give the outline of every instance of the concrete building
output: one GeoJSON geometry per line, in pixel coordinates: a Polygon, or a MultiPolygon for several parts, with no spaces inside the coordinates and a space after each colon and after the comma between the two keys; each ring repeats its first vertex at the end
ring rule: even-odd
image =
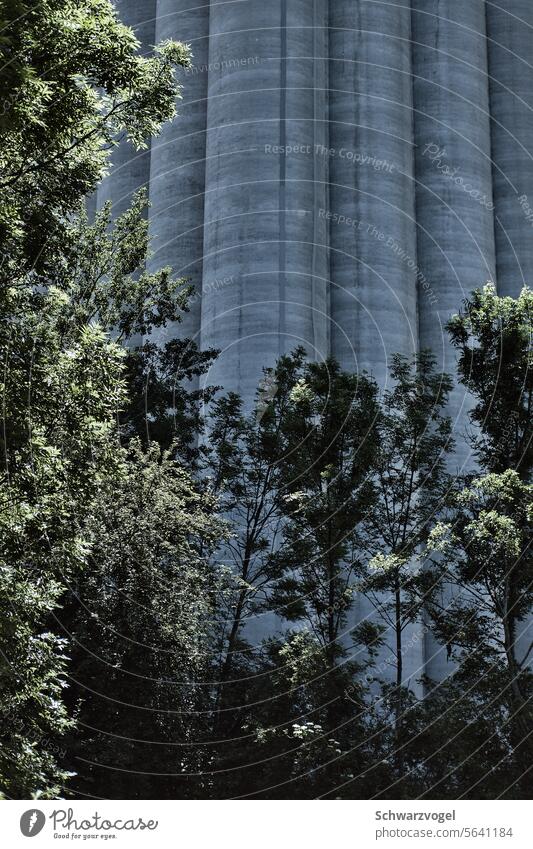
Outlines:
{"type": "MultiPolygon", "coordinates": [[[[117,4],[124,21],[134,28],[147,51],[157,39],[176,38],[192,45],[194,67],[180,74],[184,89],[178,117],[141,157],[124,147],[116,152],[113,169],[98,192],[98,204],[109,198],[119,212],[137,188],[148,184],[151,203],[150,225],[155,251],[151,266],[172,265],[176,273],[189,277],[197,293],[190,312],[175,332],[222,351],[206,380],[240,392],[250,405],[263,368],[297,345],[304,345],[313,360],[333,354],[347,370],[368,370],[386,387],[389,356],[430,347],[443,370],[453,371],[454,357],[443,329],[470,290],[494,279],[501,294],[516,295],[533,277],[533,9],[532,0],[385,0],[198,0],[122,0],[117,4]]],[[[450,668],[440,647],[413,634],[405,674],[412,679],[424,671],[441,679],[450,668]]],[[[451,399],[450,411],[460,448],[456,470],[468,468],[468,399],[459,387],[451,399]]],[[[373,615],[362,604],[358,617],[373,615]]]]}

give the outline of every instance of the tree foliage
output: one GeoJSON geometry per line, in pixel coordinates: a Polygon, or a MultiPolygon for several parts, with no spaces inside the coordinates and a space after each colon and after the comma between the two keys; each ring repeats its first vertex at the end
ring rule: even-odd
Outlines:
{"type": "Polygon", "coordinates": [[[126,402],[125,355],[113,335],[125,338],[174,318],[183,304],[181,281],[173,281],[166,270],[154,276],[135,274],[147,250],[146,228],[140,198],[109,234],[109,213],[105,209],[91,226],[81,213],[84,196],[95,188],[117,134],[125,133],[138,145],[174,113],[177,92],[172,68],[187,61],[187,49],[174,43],[163,46],[151,60],[139,57],[135,36],[118,22],[113,6],[104,0],[80,3],[53,1],[41,3],[3,3],[2,39],[4,96],[1,127],[0,226],[4,251],[0,268],[0,396],[3,414],[0,466],[2,481],[0,563],[1,711],[4,722],[0,768],[2,791],[9,796],[57,796],[68,772],[58,765],[58,741],[72,724],[64,699],[68,668],[68,643],[56,620],[67,591],[88,565],[92,511],[121,472],[116,415],[126,402]]]}
{"type": "Polygon", "coordinates": [[[478,427],[472,440],[481,464],[488,470],[498,472],[513,468],[526,477],[530,474],[533,463],[533,292],[525,287],[518,298],[499,297],[491,284],[482,289],[476,290],[464,304],[463,310],[449,322],[448,328],[452,343],[459,352],[458,377],[476,400],[471,419],[478,427]]]}
{"type": "Polygon", "coordinates": [[[363,518],[372,510],[375,494],[371,473],[377,454],[377,423],[379,412],[376,386],[368,377],[343,373],[336,362],[330,360],[322,364],[306,363],[290,393],[288,408],[282,423],[284,454],[280,462],[281,476],[280,505],[284,516],[283,537],[277,558],[282,574],[274,586],[273,603],[289,621],[304,620],[324,649],[331,668],[343,653],[344,631],[353,603],[362,566],[360,528],[363,518]]]}
{"type": "Polygon", "coordinates": [[[154,56],[142,57],[134,33],[121,24],[110,0],[46,0],[40,3],[11,1],[3,11],[1,84],[3,93],[0,129],[0,232],[10,272],[15,278],[33,269],[48,274],[62,256],[64,231],[73,210],[77,210],[82,199],[93,191],[104,172],[110,150],[123,135],[140,148],[174,113],[177,88],[173,75],[174,68],[190,61],[187,47],[170,41],[157,47],[154,56]]]}
{"type": "Polygon", "coordinates": [[[226,531],[222,523],[213,518],[214,500],[201,493],[181,465],[154,442],[146,452],[136,439],[122,452],[120,475],[103,490],[90,515],[90,553],[87,566],[76,582],[62,621],[75,642],[71,667],[74,681],[68,701],[77,711],[79,728],[68,746],[72,771],[80,776],[72,782],[73,789],[120,799],[131,792],[129,771],[161,773],[165,776],[139,780],[135,795],[165,797],[187,794],[187,786],[180,782],[180,774],[201,767],[195,745],[204,733],[208,718],[203,714],[209,693],[203,692],[213,672],[211,655],[219,577],[216,568],[209,568],[208,558],[226,531]]]}

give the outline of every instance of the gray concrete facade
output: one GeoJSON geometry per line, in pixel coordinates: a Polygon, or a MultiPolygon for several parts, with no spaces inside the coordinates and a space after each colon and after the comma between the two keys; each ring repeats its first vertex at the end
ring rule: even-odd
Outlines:
{"type": "Polygon", "coordinates": [[[500,295],[517,296],[523,286],[533,281],[533,10],[533,4],[527,0],[506,0],[505,8],[495,3],[487,3],[488,60],[492,141],[493,182],[498,291],[500,295]]]}
{"type": "Polygon", "coordinates": [[[330,76],[329,81],[330,199],[330,250],[332,353],[345,369],[352,370],[364,369],[375,375],[381,385],[386,382],[389,360],[393,353],[413,354],[418,346],[416,267],[416,242],[411,58],[411,12],[406,4],[354,3],[350,0],[330,4],[329,33],[330,76]]]}
{"type": "MultiPolygon", "coordinates": [[[[472,0],[464,4],[451,0],[412,0],[413,73],[416,152],[416,209],[418,228],[418,262],[423,276],[429,283],[428,294],[420,287],[418,297],[420,348],[433,350],[443,371],[453,373],[456,360],[443,327],[470,291],[489,280],[495,281],[495,255],[491,157],[491,144],[484,0],[472,0]]],[[[467,428],[468,401],[462,388],[457,386],[452,395],[451,412],[459,445],[460,466],[470,461],[467,442],[461,438],[467,428]]]]}
{"type": "Polygon", "coordinates": [[[270,4],[254,0],[248,3],[211,3],[205,183],[204,287],[201,315],[201,346],[222,351],[206,380],[242,394],[246,402],[251,402],[264,367],[298,345],[304,345],[312,358],[323,359],[329,352],[327,222],[315,213],[327,194],[326,163],[314,155],[315,146],[325,141],[326,68],[325,39],[326,29],[325,0],[275,0],[270,4]]]}
{"type": "MultiPolygon", "coordinates": [[[[190,278],[195,290],[190,311],[172,332],[221,351],[205,381],[240,393],[250,408],[263,369],[297,345],[304,345],[310,358],[319,361],[333,354],[347,370],[369,370],[384,388],[391,354],[431,349],[443,371],[453,371],[455,360],[443,326],[471,290],[493,279],[500,293],[516,295],[533,277],[533,0],[508,0],[503,5],[483,0],[202,0],[122,0],[116,5],[148,49],[156,41],[173,37],[192,44],[193,68],[180,74],[184,92],[177,118],[141,157],[122,146],[115,154],[112,172],[98,192],[98,203],[111,199],[117,212],[126,207],[133,191],[148,183],[151,203],[150,225],[155,251],[150,267],[172,266],[177,274],[190,278]]],[[[451,670],[440,647],[414,627],[407,637],[406,680],[423,672],[440,680],[451,670]]],[[[449,404],[459,449],[453,469],[464,470],[472,463],[467,441],[469,400],[457,387],[449,404]]],[[[375,613],[361,601],[359,620],[375,613]]]]}
{"type": "MultiPolygon", "coordinates": [[[[411,11],[405,3],[390,4],[368,3],[355,4],[350,0],[329,3],[329,222],[331,309],[331,352],[345,370],[358,372],[364,369],[375,376],[381,386],[386,386],[390,359],[394,353],[413,354],[418,348],[417,281],[411,50],[411,11]]],[[[423,640],[420,625],[407,625],[403,635],[405,680],[414,682],[423,672],[423,640]]],[[[355,620],[384,624],[380,611],[362,593],[355,598],[355,620]]],[[[388,625],[383,635],[384,644],[378,655],[378,667],[387,675],[394,653],[395,633],[388,625]]]]}
{"type": "MultiPolygon", "coordinates": [[[[464,4],[451,0],[412,0],[413,99],[416,148],[416,201],[418,262],[421,273],[418,298],[420,348],[434,351],[438,366],[443,372],[454,373],[456,357],[444,327],[471,290],[495,278],[495,250],[493,210],[487,43],[484,0],[471,0],[464,4]]],[[[452,463],[452,472],[466,471],[474,464],[467,437],[470,427],[468,415],[470,400],[463,387],[456,385],[452,392],[449,411],[452,418],[457,447],[452,463]]],[[[441,681],[451,671],[446,652],[428,632],[425,644],[425,666],[428,677],[441,681]]]]}
{"type": "Polygon", "coordinates": [[[206,137],[207,82],[208,76],[206,68],[209,49],[209,3],[194,5],[188,0],[157,0],[155,28],[156,43],[169,39],[180,40],[190,45],[192,53],[192,67],[180,72],[179,79],[183,86],[183,98],[179,103],[180,119],[165,125],[160,135],[152,141],[150,161],[150,209],[149,213],[152,256],[149,263],[149,271],[171,265],[175,274],[186,279],[195,289],[189,304],[189,312],[184,313],[179,327],[166,329],[167,333],[177,333],[199,345],[203,268],[204,212],[206,137]]]}

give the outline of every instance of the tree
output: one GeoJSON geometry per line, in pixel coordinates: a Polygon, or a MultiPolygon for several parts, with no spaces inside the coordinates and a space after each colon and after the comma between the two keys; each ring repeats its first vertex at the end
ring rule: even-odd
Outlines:
{"type": "Polygon", "coordinates": [[[365,376],[357,376],[343,372],[335,361],[329,360],[323,364],[307,363],[289,395],[289,404],[282,423],[284,452],[280,460],[281,480],[279,503],[284,516],[282,544],[275,557],[282,575],[276,583],[271,603],[290,621],[305,621],[322,647],[331,671],[344,652],[342,631],[353,603],[361,574],[360,525],[373,505],[376,496],[371,474],[377,451],[377,424],[379,413],[376,384],[365,376]]]}
{"type": "Polygon", "coordinates": [[[394,388],[383,395],[378,426],[378,448],[375,464],[375,508],[365,516],[365,548],[371,558],[364,589],[393,635],[394,647],[395,688],[394,707],[399,769],[404,769],[401,762],[404,701],[403,639],[406,627],[422,618],[423,599],[416,593],[416,575],[424,556],[423,547],[436,521],[450,484],[446,469],[446,459],[453,446],[450,421],[444,412],[452,382],[449,376],[435,373],[433,356],[424,351],[410,360],[397,354],[393,359],[390,372],[394,388]]]}
{"type": "MultiPolygon", "coordinates": [[[[67,698],[71,714],[77,713],[81,725],[71,739],[65,763],[80,775],[72,784],[77,790],[90,784],[97,773],[100,785],[113,776],[108,795],[138,796],[142,785],[132,786],[129,770],[121,778],[86,761],[108,763],[112,755],[131,770],[140,751],[134,743],[116,742],[120,734],[113,698],[127,702],[119,720],[142,749],[149,746],[154,762],[173,776],[195,752],[185,749],[202,725],[193,721],[200,697],[193,681],[213,678],[203,667],[203,676],[192,646],[185,641],[193,633],[207,641],[210,599],[202,597],[207,583],[216,581],[208,562],[214,540],[221,532],[221,525],[213,518],[214,500],[194,484],[182,461],[194,457],[189,447],[197,399],[179,387],[180,409],[174,409],[171,421],[157,421],[166,454],[138,415],[142,404],[147,418],[158,404],[170,402],[169,375],[160,366],[167,362],[181,368],[173,342],[161,350],[148,343],[135,348],[131,341],[180,318],[188,291],[183,281],[173,279],[168,268],[154,274],[139,273],[149,249],[145,211],[146,203],[141,193],[130,209],[110,226],[110,208],[104,207],[90,225],[83,214],[71,224],[70,262],[57,272],[54,282],[63,299],[60,328],[63,341],[97,321],[121,359],[122,397],[113,411],[113,455],[116,465],[114,476],[101,475],[98,497],[83,506],[83,524],[88,560],[63,597],[63,610],[59,618],[64,632],[75,639],[69,670],[74,683],[67,698]],[[136,394],[138,380],[152,369],[151,380],[162,389],[150,405],[136,394]],[[102,665],[106,673],[102,696],[94,683],[101,679],[102,665]],[[140,599],[150,599],[149,613],[136,607],[140,599]],[[168,586],[171,581],[177,585],[172,591],[174,604],[169,603],[168,586]],[[184,730],[184,715],[189,710],[189,728],[184,730]],[[148,642],[154,648],[149,656],[145,647],[148,642]]],[[[202,371],[212,355],[191,351],[179,375],[202,371]]],[[[161,784],[160,795],[176,791],[177,777],[161,784]]],[[[202,703],[206,716],[211,711],[208,689],[202,703]]]]}
{"type": "Polygon", "coordinates": [[[171,449],[191,470],[198,471],[204,467],[208,446],[205,437],[205,421],[216,387],[190,388],[194,380],[207,372],[210,364],[216,355],[215,351],[199,351],[194,342],[186,339],[173,339],[161,346],[147,340],[136,346],[128,349],[126,359],[127,400],[120,415],[121,431],[123,441],[135,437],[140,439],[146,448],[154,441],[164,449],[171,449]]]}
{"type": "Polygon", "coordinates": [[[268,613],[273,580],[280,575],[274,553],[279,541],[281,516],[279,506],[279,460],[283,451],[283,423],[289,401],[289,395],[303,367],[304,351],[298,350],[291,356],[281,359],[274,370],[267,370],[257,393],[255,410],[245,414],[241,398],[232,393],[217,400],[208,421],[209,449],[206,472],[210,489],[218,498],[221,511],[231,521],[234,532],[225,546],[224,557],[229,563],[228,579],[225,593],[220,597],[220,652],[221,656],[220,681],[216,730],[222,725],[228,730],[240,721],[234,705],[246,702],[247,697],[238,680],[247,676],[254,664],[253,654],[246,639],[245,628],[248,618],[268,613]]]}
{"type": "MultiPolygon", "coordinates": [[[[340,665],[333,676],[322,645],[308,630],[301,630],[268,641],[264,648],[263,666],[248,684],[249,705],[242,714],[241,732],[238,738],[225,746],[224,771],[215,783],[215,793],[220,786],[223,796],[269,799],[311,799],[330,793],[337,795],[336,788],[364,772],[371,761],[371,747],[365,741],[372,735],[369,709],[364,697],[364,686],[353,679],[351,665],[340,665]],[[339,700],[343,702],[343,710],[336,710],[336,725],[331,725],[330,704],[339,700]]],[[[357,781],[357,789],[362,790],[363,781],[357,781]]]]}
{"type": "Polygon", "coordinates": [[[498,297],[492,284],[476,291],[465,301],[463,310],[449,322],[448,329],[452,343],[459,352],[458,372],[460,380],[473,396],[476,402],[470,417],[477,427],[472,441],[481,464],[485,469],[499,473],[514,468],[525,480],[529,479],[533,465],[533,348],[533,292],[525,287],[518,298],[498,297]]]}
{"type": "Polygon", "coordinates": [[[523,771],[513,749],[505,677],[502,670],[481,652],[474,658],[467,657],[449,678],[432,686],[421,700],[406,700],[402,749],[403,771],[388,767],[387,749],[394,752],[397,746],[395,732],[384,720],[379,736],[383,754],[381,762],[376,758],[367,778],[373,787],[372,797],[393,799],[464,799],[529,798],[527,784],[522,777],[523,771]]]}
{"type": "Polygon", "coordinates": [[[173,77],[173,69],[190,61],[187,47],[171,41],[157,47],[154,56],[147,58],[138,53],[139,44],[132,32],[120,23],[110,0],[47,0],[41,3],[11,1],[3,13],[7,18],[2,29],[2,69],[0,77],[4,99],[0,129],[0,232],[4,248],[4,271],[7,267],[13,282],[31,270],[47,275],[62,257],[65,230],[73,212],[78,210],[84,197],[93,192],[105,169],[110,148],[125,134],[137,147],[144,147],[146,138],[157,133],[162,123],[173,117],[178,89],[173,77]]]}
{"type": "Polygon", "coordinates": [[[62,332],[63,296],[56,288],[44,293],[13,293],[2,300],[12,308],[0,318],[0,354],[2,362],[0,392],[3,414],[1,448],[2,499],[0,513],[0,631],[2,658],[0,710],[4,719],[0,771],[1,788],[9,797],[54,796],[65,777],[54,756],[58,738],[70,725],[62,700],[66,671],[65,640],[58,637],[52,622],[65,587],[85,562],[87,551],[82,529],[84,512],[97,495],[103,477],[114,477],[114,421],[123,393],[121,353],[98,327],[85,327],[65,340],[62,332]]]}
{"type": "Polygon", "coordinates": [[[533,487],[523,482],[516,471],[508,470],[501,474],[489,473],[472,480],[469,485],[451,496],[448,521],[439,523],[430,536],[429,544],[433,550],[442,553],[442,559],[437,559],[427,577],[426,600],[437,634],[453,647],[459,662],[472,664],[476,658],[491,661],[495,678],[505,677],[504,695],[508,705],[509,721],[513,730],[513,744],[526,768],[530,769],[532,744],[533,716],[531,711],[532,683],[530,660],[533,643],[523,650],[518,635],[530,615],[533,599],[533,561],[531,555],[531,521],[533,514],[533,487]],[[459,589],[443,611],[439,602],[439,591],[444,581],[452,582],[459,589]]]}
{"type": "Polygon", "coordinates": [[[181,44],[164,44],[151,60],[139,57],[135,36],[120,24],[108,0],[52,0],[37,4],[12,1],[2,6],[2,82],[6,84],[1,123],[0,228],[4,250],[0,273],[0,388],[3,417],[0,466],[3,487],[0,598],[0,637],[2,654],[0,710],[14,732],[3,740],[0,768],[1,789],[7,796],[57,795],[67,774],[58,766],[57,741],[71,725],[63,700],[67,671],[66,642],[58,635],[57,616],[66,591],[86,565],[89,552],[87,529],[92,506],[118,473],[117,413],[125,400],[124,353],[110,335],[124,336],[160,324],[180,310],[182,284],[165,271],[152,276],[134,275],[147,246],[138,204],[105,242],[105,212],[92,230],[81,215],[84,197],[94,190],[103,173],[110,148],[122,133],[139,145],[174,113],[177,89],[172,68],[187,61],[188,51],[181,44]]]}
{"type": "MultiPolygon", "coordinates": [[[[357,522],[371,501],[372,490],[365,482],[375,445],[373,429],[377,412],[376,387],[370,380],[344,374],[333,361],[322,366],[306,363],[304,350],[297,350],[264,373],[253,412],[244,415],[239,397],[232,395],[216,401],[208,435],[211,447],[210,481],[235,529],[227,550],[233,573],[221,607],[223,628],[219,720],[215,724],[215,764],[224,771],[220,779],[214,774],[214,794],[258,796],[262,798],[311,798],[321,790],[330,791],[339,777],[339,753],[355,744],[364,755],[364,687],[352,678],[359,667],[344,656],[342,629],[352,604],[359,562],[355,559],[357,522]],[[248,617],[270,610],[307,625],[307,629],[270,639],[249,651],[246,627],[248,617]],[[332,592],[327,584],[330,564],[333,571],[332,592]],[[334,635],[330,645],[328,626],[333,622],[334,635]],[[248,763],[261,765],[251,770],[248,763]]],[[[362,626],[356,638],[369,644],[372,657],[378,633],[362,626]]]]}
{"type": "Polygon", "coordinates": [[[204,768],[206,751],[197,745],[205,738],[211,706],[213,667],[211,658],[218,576],[208,559],[226,531],[222,523],[212,516],[216,506],[213,499],[198,491],[186,469],[155,443],[145,452],[136,439],[122,452],[120,474],[111,485],[104,486],[90,516],[90,552],[86,568],[76,582],[66,624],[75,644],[71,663],[73,683],[69,697],[73,712],[77,708],[78,727],[70,743],[67,762],[78,777],[71,783],[74,791],[115,798],[173,798],[187,796],[191,790],[184,774],[204,768]]]}
{"type": "MultiPolygon", "coordinates": [[[[531,760],[531,734],[533,727],[530,660],[533,643],[527,644],[532,604],[531,516],[532,511],[531,469],[532,465],[531,380],[532,294],[525,288],[517,299],[498,297],[492,285],[474,292],[448,326],[452,342],[459,352],[459,377],[474,397],[471,419],[477,428],[472,438],[481,469],[453,488],[446,503],[447,510],[429,538],[429,545],[438,555],[422,581],[433,626],[461,664],[455,677],[468,669],[471,681],[487,679],[494,682],[489,704],[503,706],[509,730],[509,757],[518,763],[516,789],[524,788],[531,760]],[[438,594],[445,582],[457,588],[444,609],[438,594]]],[[[487,687],[481,684],[484,701],[487,697],[487,687]]]]}
{"type": "Polygon", "coordinates": [[[146,448],[153,439],[163,448],[173,447],[188,464],[196,460],[202,452],[198,450],[197,439],[203,428],[200,406],[207,405],[215,389],[189,390],[187,384],[196,376],[205,373],[217,352],[212,351],[200,352],[190,340],[170,340],[160,347],[149,340],[152,332],[178,322],[187,309],[190,290],[186,280],[174,278],[169,267],[150,274],[143,270],[150,252],[146,211],[148,204],[144,190],[134,196],[131,208],[112,222],[111,204],[107,204],[97,212],[93,222],[89,223],[84,209],[65,231],[62,263],[57,265],[50,280],[65,294],[64,322],[82,325],[98,321],[124,349],[124,362],[126,389],[123,407],[119,413],[122,440],[139,437],[146,448]]]}

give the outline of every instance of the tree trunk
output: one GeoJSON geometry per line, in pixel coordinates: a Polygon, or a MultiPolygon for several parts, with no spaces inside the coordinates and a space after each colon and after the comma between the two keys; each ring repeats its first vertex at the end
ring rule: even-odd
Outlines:
{"type": "MultiPolygon", "coordinates": [[[[240,591],[234,614],[228,641],[226,656],[222,667],[216,702],[214,728],[216,734],[224,724],[223,719],[223,710],[227,705],[227,693],[224,686],[229,680],[231,676],[233,668],[235,648],[241,624],[244,607],[248,591],[244,588],[240,591]]],[[[250,564],[251,552],[251,542],[247,540],[245,555],[241,572],[241,576],[242,580],[246,581],[248,577],[250,564]]]]}
{"type": "Polygon", "coordinates": [[[395,709],[395,732],[396,746],[395,759],[397,768],[400,776],[403,776],[404,761],[402,748],[402,726],[403,704],[402,692],[403,670],[402,633],[401,608],[401,587],[399,570],[395,573],[394,588],[395,620],[396,654],[396,686],[395,709]]]}
{"type": "Polygon", "coordinates": [[[516,621],[513,611],[513,597],[511,581],[511,575],[506,580],[505,588],[503,626],[504,634],[505,652],[510,679],[512,720],[512,738],[520,768],[524,775],[528,773],[533,761],[533,724],[530,704],[522,691],[520,677],[522,670],[515,654],[515,641],[516,621]]]}

